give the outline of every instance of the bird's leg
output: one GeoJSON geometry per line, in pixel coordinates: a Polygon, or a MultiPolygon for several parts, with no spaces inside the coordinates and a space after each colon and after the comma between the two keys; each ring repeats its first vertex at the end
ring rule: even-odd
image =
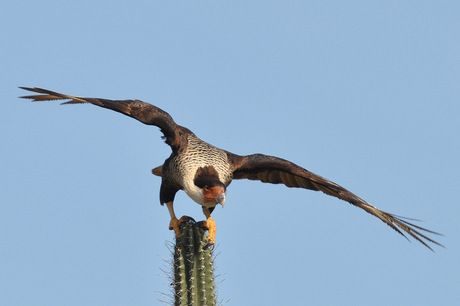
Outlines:
{"type": "Polygon", "coordinates": [[[211,244],[215,244],[216,227],[216,223],[215,222],[211,217],[211,213],[208,207],[202,206],[202,208],[203,212],[206,217],[206,221],[203,221],[202,226],[208,230],[208,243],[211,244]]]}
{"type": "Polygon", "coordinates": [[[175,215],[173,207],[173,202],[171,201],[172,202],[167,202],[166,205],[170,214],[171,218],[170,225],[169,223],[169,228],[170,230],[174,230],[176,237],[181,237],[180,226],[180,224],[188,218],[189,217],[183,216],[179,221],[175,215]]]}

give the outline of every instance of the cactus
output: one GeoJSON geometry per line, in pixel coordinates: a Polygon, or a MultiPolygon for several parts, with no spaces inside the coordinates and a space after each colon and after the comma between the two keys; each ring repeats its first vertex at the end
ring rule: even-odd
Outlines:
{"type": "Polygon", "coordinates": [[[208,244],[207,239],[206,231],[200,223],[197,223],[191,218],[181,224],[180,229],[181,233],[181,237],[176,237],[176,241],[173,258],[174,265],[173,270],[173,284],[175,305],[217,305],[216,300],[213,263],[213,246],[208,244]]]}

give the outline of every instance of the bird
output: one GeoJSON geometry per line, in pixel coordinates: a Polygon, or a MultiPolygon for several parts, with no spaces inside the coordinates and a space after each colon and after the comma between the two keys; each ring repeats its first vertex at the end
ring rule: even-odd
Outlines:
{"type": "Polygon", "coordinates": [[[152,174],[162,177],[159,196],[161,205],[166,204],[170,215],[169,229],[174,231],[177,238],[181,236],[180,225],[190,217],[184,216],[179,219],[176,217],[173,205],[176,193],[182,190],[194,201],[201,206],[206,219],[201,225],[208,230],[208,244],[215,244],[216,224],[211,215],[218,204],[224,207],[226,199],[226,191],[232,180],[246,179],[260,181],[264,183],[283,184],[288,187],[300,188],[318,191],[345,201],[357,207],[378,218],[409,241],[407,234],[432,251],[434,250],[429,243],[443,247],[444,246],[426,235],[442,235],[434,231],[419,226],[413,223],[414,219],[406,218],[380,210],[341,186],[294,163],[281,158],[258,153],[250,155],[238,155],[216,147],[200,139],[189,129],[176,123],[168,113],[158,107],[140,100],[114,100],[73,96],[35,87],[18,87],[37,94],[19,97],[35,101],[68,100],[60,104],[77,104],[86,103],[113,110],[133,118],[147,125],[157,126],[163,134],[162,138],[172,151],[171,155],[167,158],[163,164],[153,169],[152,174]]]}

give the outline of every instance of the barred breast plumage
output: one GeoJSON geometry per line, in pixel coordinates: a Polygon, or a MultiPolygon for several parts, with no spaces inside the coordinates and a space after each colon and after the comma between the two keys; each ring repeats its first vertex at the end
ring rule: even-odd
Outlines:
{"type": "Polygon", "coordinates": [[[233,172],[228,161],[228,157],[225,151],[217,148],[201,140],[195,135],[192,132],[188,137],[187,145],[182,154],[178,154],[174,156],[169,160],[169,164],[167,168],[168,173],[164,173],[165,176],[178,182],[186,192],[194,188],[194,184],[193,180],[198,169],[208,166],[212,166],[217,172],[219,176],[219,180],[226,186],[229,185],[233,177],[233,172]]]}

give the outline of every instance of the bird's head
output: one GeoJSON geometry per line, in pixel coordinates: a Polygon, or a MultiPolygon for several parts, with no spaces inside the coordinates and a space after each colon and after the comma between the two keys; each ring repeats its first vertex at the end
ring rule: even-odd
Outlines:
{"type": "Polygon", "coordinates": [[[194,181],[194,185],[200,189],[200,199],[199,203],[203,205],[208,207],[212,207],[218,204],[224,206],[225,202],[225,194],[226,188],[224,184],[219,180],[218,174],[212,166],[208,166],[197,169],[199,170],[196,173],[194,181]]]}
{"type": "Polygon", "coordinates": [[[209,205],[212,206],[219,204],[223,206],[225,205],[225,188],[222,183],[217,185],[207,185],[203,186],[202,191],[203,189],[203,199],[204,203],[209,205]]]}

